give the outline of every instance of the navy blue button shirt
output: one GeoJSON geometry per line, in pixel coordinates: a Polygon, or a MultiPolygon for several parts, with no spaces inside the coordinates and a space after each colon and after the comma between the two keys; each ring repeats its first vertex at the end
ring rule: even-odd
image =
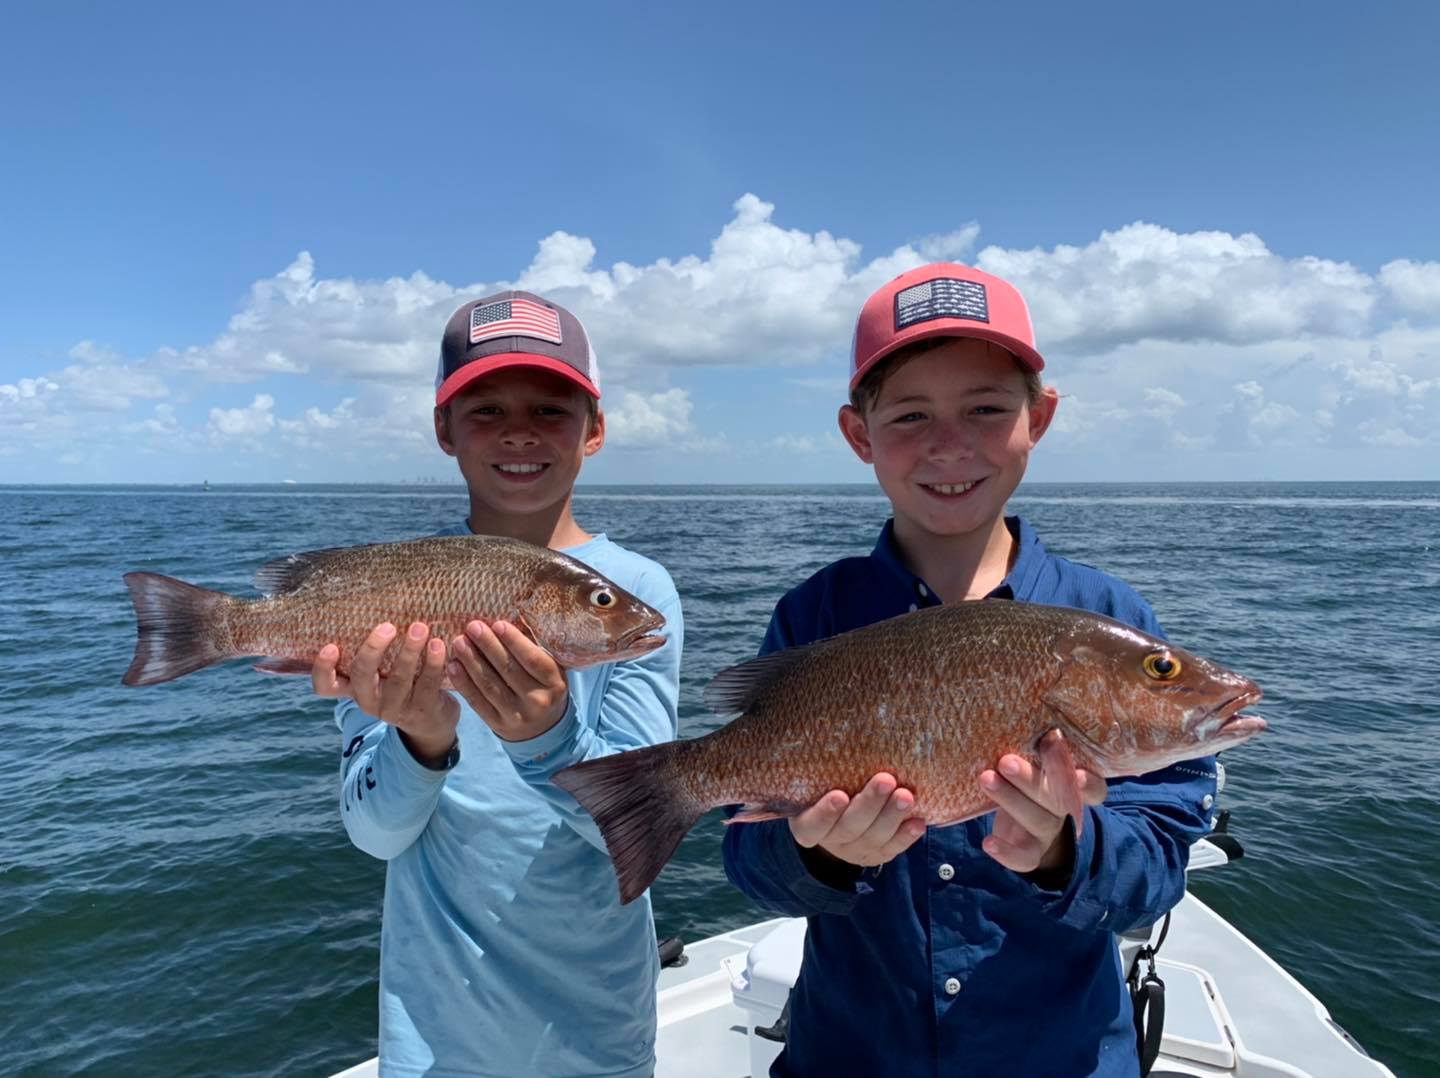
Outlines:
{"type": "MultiPolygon", "coordinates": [[[[1182,898],[1189,846],[1209,831],[1209,810],[1216,787],[1213,756],[1135,778],[1111,779],[1106,803],[1089,809],[1072,876],[1062,890],[1049,891],[994,861],[981,847],[994,815],[930,830],[894,862],[861,872],[855,882],[818,879],[808,870],[784,820],[728,826],[723,845],[727,875],[740,890],[771,911],[809,918],[802,969],[792,997],[788,1042],[771,1073],[776,1076],[1022,1076],[1026,1078],[1136,1075],[1138,1070],[1133,1019],[1113,933],[1153,923],[1182,898]]],[[[887,523],[872,554],[834,562],[788,593],[775,608],[761,653],[801,645],[939,602],[922,580],[901,564],[891,523],[887,523]]],[[[1095,569],[1050,554],[1023,519],[1005,521],[1019,545],[1013,567],[993,597],[1091,610],[1160,636],[1159,624],[1146,602],[1126,584],[1095,569]]]]}

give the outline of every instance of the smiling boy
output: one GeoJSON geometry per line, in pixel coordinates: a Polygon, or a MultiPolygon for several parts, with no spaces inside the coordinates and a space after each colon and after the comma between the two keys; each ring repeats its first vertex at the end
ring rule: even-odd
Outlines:
{"type": "MultiPolygon", "coordinates": [[[[1078,838],[1047,778],[1022,757],[1009,755],[980,776],[997,812],[956,826],[929,829],[909,816],[915,798],[889,774],[878,774],[853,798],[834,790],[794,819],[728,826],[723,843],[727,874],[742,891],[771,910],[809,917],[802,968],[793,992],[787,1045],[771,1070],[772,1076],[921,1075],[1127,1076],[1139,1073],[1132,1013],[1112,933],[1155,922],[1181,898],[1190,843],[1207,833],[1216,782],[1212,757],[1133,779],[1106,780],[1078,771],[1087,822],[1078,838]]],[[[1089,609],[1160,636],[1154,613],[1132,589],[1112,576],[1048,553],[1027,522],[1003,512],[1058,407],[1057,392],[1043,385],[1027,308],[1013,285],[969,267],[934,263],[900,276],[872,295],[859,314],[851,358],[851,401],[840,409],[839,428],[856,455],[872,468],[894,511],[870,555],[833,562],[784,596],[774,611],[761,653],[797,646],[933,604],[995,598],[1089,609]]]]}
{"type": "Polygon", "coordinates": [[[442,534],[501,534],[558,549],[586,563],[665,615],[665,646],[638,659],[567,672],[512,624],[473,622],[448,647],[424,625],[379,625],[356,654],[348,680],[336,673],[337,649],[323,650],[312,675],[318,694],[345,697],[335,711],[343,736],[340,815],[354,844],[387,862],[380,959],[380,1069],[383,1075],[504,1078],[523,1075],[640,1077],[653,1072],[658,961],[649,899],[621,907],[604,843],[589,816],[549,778],[573,763],[674,738],[683,620],[675,587],[663,567],[581,527],[572,514],[573,487],[584,460],[601,449],[606,432],[595,362],[584,329],[570,312],[531,293],[512,291],[463,304],[449,320],[442,341],[433,424],[438,444],[457,462],[470,496],[468,518],[442,534]],[[406,635],[389,676],[378,676],[380,659],[402,629],[406,635]],[[441,688],[447,676],[459,697],[441,688]]]}

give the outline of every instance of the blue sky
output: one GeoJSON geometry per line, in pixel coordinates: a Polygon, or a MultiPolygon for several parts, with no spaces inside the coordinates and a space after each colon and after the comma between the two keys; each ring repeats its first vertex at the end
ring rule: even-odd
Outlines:
{"type": "Polygon", "coordinates": [[[1440,212],[1436,203],[1439,13],[1429,4],[907,4],[549,5],[530,12],[480,4],[116,5],[12,4],[0,55],[0,482],[332,481],[455,476],[428,433],[434,358],[445,316],[463,299],[518,282],[572,307],[588,324],[602,364],[612,441],[584,474],[590,482],[859,481],[868,477],[834,434],[851,326],[863,296],[896,272],[938,257],[980,265],[1017,283],[1030,301],[1049,378],[1064,394],[1057,424],[1031,461],[1036,480],[1440,478],[1440,212]]]}

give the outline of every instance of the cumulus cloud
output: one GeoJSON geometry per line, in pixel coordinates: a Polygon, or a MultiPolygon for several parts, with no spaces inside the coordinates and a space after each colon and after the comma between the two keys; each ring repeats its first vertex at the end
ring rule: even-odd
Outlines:
{"type": "Polygon", "coordinates": [[[645,394],[633,391],[621,391],[617,400],[605,402],[606,435],[609,444],[629,448],[643,448],[671,445],[691,434],[690,418],[693,406],[687,391],[677,388],[657,393],[645,394]]]}
{"type": "MultiPolygon", "coordinates": [[[[690,392],[684,385],[689,367],[790,368],[783,381],[838,403],[844,392],[843,365],[856,311],[867,294],[893,275],[932,259],[970,261],[1015,282],[1028,298],[1042,351],[1066,396],[1049,439],[1074,448],[1126,439],[1180,449],[1262,449],[1276,444],[1434,446],[1440,406],[1440,263],[1393,259],[1372,275],[1341,259],[1278,256],[1254,233],[1181,232],[1142,221],[1104,232],[1088,244],[1018,249],[979,245],[977,223],[929,233],[871,258],[843,235],[783,227],[772,204],[745,193],[706,250],[638,264],[604,261],[592,240],[558,230],[539,240],[533,260],[510,279],[450,284],[418,271],[377,280],[324,276],[309,251],[252,285],[240,308],[214,338],[128,358],[102,342],[81,340],[68,349],[68,365],[0,384],[0,449],[64,437],[77,424],[96,430],[108,412],[123,416],[114,428],[156,445],[192,443],[229,452],[277,452],[280,445],[358,461],[378,451],[431,451],[429,389],[441,325],[460,301],[511,286],[536,290],[571,308],[586,322],[600,357],[611,443],[633,449],[764,446],[761,435],[697,430],[690,392]],[[209,408],[217,383],[250,385],[256,395],[246,407],[209,408]]],[[[797,455],[825,447],[819,430],[773,436],[775,446],[797,455]]]]}
{"type": "Polygon", "coordinates": [[[1406,258],[1387,263],[1380,268],[1379,279],[1395,306],[1403,313],[1428,319],[1440,319],[1440,262],[1412,262],[1406,258]]]}
{"type": "Polygon", "coordinates": [[[1061,245],[1052,249],[1006,250],[992,245],[979,252],[977,265],[1014,283],[1028,299],[1042,351],[1052,346],[1069,352],[1099,352],[1138,340],[1205,341],[1239,344],[1311,335],[1349,335],[1362,332],[1375,305],[1376,283],[1349,263],[1310,257],[1287,259],[1271,253],[1257,235],[1208,231],[1183,234],[1139,221],[1102,236],[1084,247],[1061,245]]]}
{"type": "Polygon", "coordinates": [[[233,439],[253,439],[268,432],[276,426],[276,418],[273,411],[275,400],[270,394],[258,394],[248,407],[227,409],[213,408],[209,411],[208,431],[213,441],[218,442],[233,439]]]}

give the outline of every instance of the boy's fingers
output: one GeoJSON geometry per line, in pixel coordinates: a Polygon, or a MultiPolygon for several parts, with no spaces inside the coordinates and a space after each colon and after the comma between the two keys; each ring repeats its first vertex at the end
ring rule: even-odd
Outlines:
{"type": "Polygon", "coordinates": [[[914,806],[914,795],[912,791],[897,787],[890,795],[874,821],[859,840],[882,851],[893,843],[914,806]]]}
{"type": "Polygon", "coordinates": [[[386,651],[395,637],[396,628],[387,622],[375,627],[358,649],[350,667],[350,679],[352,695],[367,714],[378,717],[379,705],[379,669],[386,651]]]}
{"type": "Polygon", "coordinates": [[[328,697],[343,695],[339,690],[340,677],[337,673],[339,650],[335,644],[328,644],[321,648],[312,667],[312,688],[317,695],[328,697]]]}
{"type": "Polygon", "coordinates": [[[440,692],[445,678],[447,649],[444,641],[438,638],[431,638],[426,645],[422,667],[414,686],[414,699],[426,701],[440,692]]]}
{"type": "Polygon", "coordinates": [[[516,627],[505,621],[497,621],[492,630],[500,639],[519,666],[536,682],[543,685],[552,684],[557,677],[563,678],[563,673],[553,657],[516,627]]]}
{"type": "Polygon", "coordinates": [[[873,777],[845,809],[828,839],[828,843],[847,845],[853,843],[868,831],[883,811],[897,785],[895,778],[887,773],[879,773],[873,777]]]}
{"type": "Polygon", "coordinates": [[[534,682],[512,654],[495,630],[479,621],[473,621],[466,626],[466,632],[476,651],[487,663],[495,679],[513,693],[521,693],[533,687],[534,682]]]}
{"type": "Polygon", "coordinates": [[[848,795],[837,790],[831,792],[790,820],[792,835],[796,843],[803,847],[813,847],[825,840],[850,802],[848,795]]]}
{"type": "Polygon", "coordinates": [[[982,789],[1001,810],[1013,818],[1018,825],[1031,834],[1040,837],[1053,836],[1061,817],[1046,806],[1032,799],[1026,792],[1012,784],[1003,774],[998,775],[993,771],[982,772],[980,783],[982,789]]]}
{"type": "Polygon", "coordinates": [[[1083,803],[1090,805],[1098,805],[1103,803],[1108,794],[1108,784],[1105,778],[1094,773],[1077,768],[1077,778],[1083,803]]]}
{"type": "Polygon", "coordinates": [[[476,643],[474,636],[467,626],[467,636],[457,639],[455,651],[478,695],[497,713],[510,713],[514,711],[515,696],[497,672],[487,656],[476,643]]]}
{"type": "Polygon", "coordinates": [[[381,705],[385,714],[392,715],[406,706],[412,697],[424,647],[429,635],[429,627],[423,623],[416,622],[411,624],[380,689],[381,705]]]}
{"type": "Polygon", "coordinates": [[[926,827],[922,820],[908,819],[902,822],[892,837],[879,851],[879,863],[884,864],[898,856],[910,847],[925,833],[926,827]]]}

